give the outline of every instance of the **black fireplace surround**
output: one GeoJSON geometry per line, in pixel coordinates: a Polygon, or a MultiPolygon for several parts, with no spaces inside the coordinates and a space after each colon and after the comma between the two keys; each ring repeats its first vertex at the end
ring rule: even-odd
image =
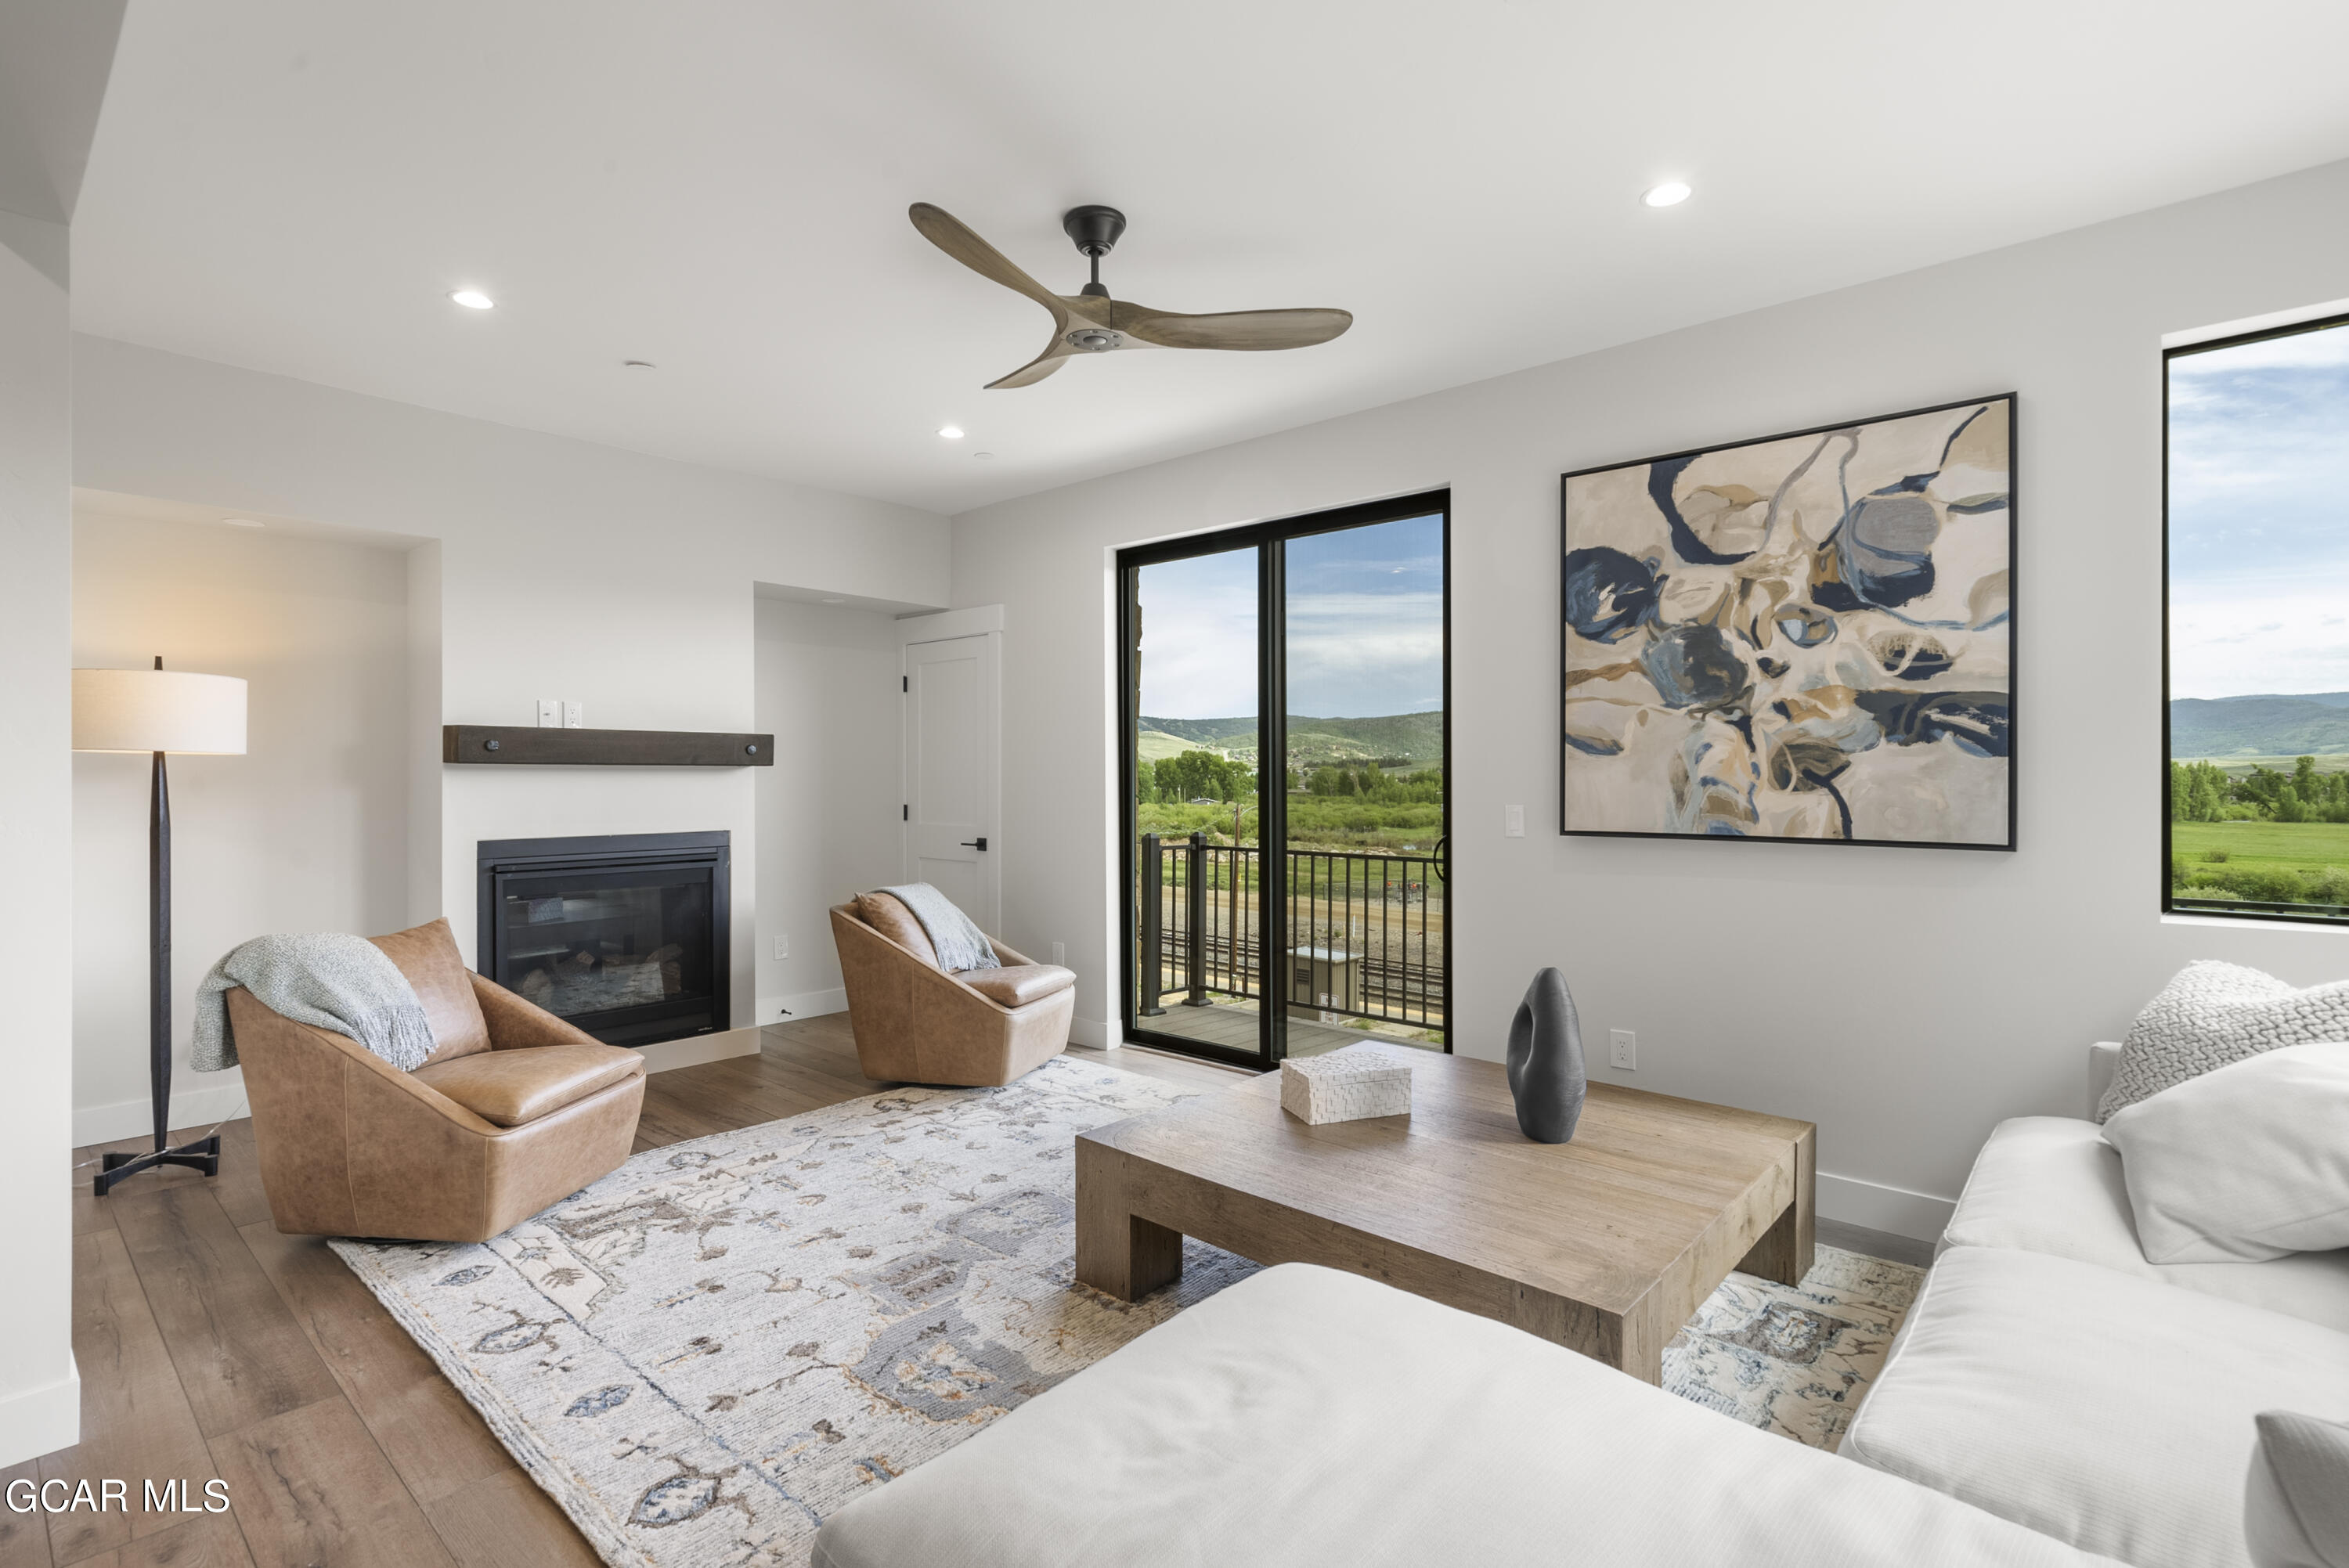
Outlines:
{"type": "Polygon", "coordinates": [[[610,1045],[634,1047],[730,1028],[730,833],[722,831],[484,841],[478,844],[478,966],[479,972],[610,1045]]]}

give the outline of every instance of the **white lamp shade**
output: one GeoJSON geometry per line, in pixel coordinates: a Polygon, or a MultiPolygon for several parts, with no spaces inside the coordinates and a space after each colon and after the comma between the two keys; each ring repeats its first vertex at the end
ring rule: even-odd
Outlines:
{"type": "Polygon", "coordinates": [[[75,669],[73,676],[73,750],[87,751],[243,754],[246,749],[247,683],[243,678],[167,670],[130,669],[75,669]]]}

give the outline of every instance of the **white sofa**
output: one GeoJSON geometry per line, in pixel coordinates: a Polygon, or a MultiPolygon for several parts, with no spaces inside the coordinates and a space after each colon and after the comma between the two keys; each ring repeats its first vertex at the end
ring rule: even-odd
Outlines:
{"type": "MultiPolygon", "coordinates": [[[[2000,1125],[1980,1155],[1930,1278],[1837,1456],[1744,1426],[1518,1331],[1344,1274],[1292,1264],[1266,1271],[1191,1309],[827,1521],[813,1549],[814,1568],[1032,1568],[1467,1563],[1713,1568],[2006,1568],[2119,1562],[2143,1568],[2231,1568],[2245,1563],[2241,1499],[2259,1409],[2349,1417],[2349,1254],[2305,1254],[2261,1264],[2152,1266],[2137,1248],[2117,1160],[2091,1120],[2027,1117],[2000,1125]]],[[[2092,1056],[2091,1105],[2111,1073],[2111,1047],[2092,1056]]]]}
{"type": "MultiPolygon", "coordinates": [[[[2117,1155],[2090,1120],[2034,1116],[2001,1123],[1979,1154],[1928,1282],[1841,1446],[1845,1457],[1940,1491],[2079,1547],[2147,1568],[2232,1568],[2248,1563],[2241,1511],[2257,1411],[2284,1408],[2336,1419],[2349,1415],[2349,1253],[2301,1253],[2261,1264],[2150,1264],[2139,1248],[2117,1155]]],[[[2102,1044],[2091,1053],[2091,1109],[2109,1079],[2117,1047],[2102,1044]]]]}
{"type": "Polygon", "coordinates": [[[1363,1568],[1367,1565],[1616,1568],[2074,1568],[2104,1562],[1947,1497],[1724,1418],[1520,1330],[1341,1272],[1291,1263],[1262,1272],[1188,1310],[828,1519],[815,1540],[814,1568],[1363,1568]]]}

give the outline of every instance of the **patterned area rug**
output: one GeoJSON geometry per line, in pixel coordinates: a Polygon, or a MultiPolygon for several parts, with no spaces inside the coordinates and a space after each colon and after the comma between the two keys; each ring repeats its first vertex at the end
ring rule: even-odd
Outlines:
{"type": "MultiPolygon", "coordinates": [[[[613,1565],[802,1564],[820,1521],[862,1491],[934,1455],[1256,1266],[1192,1242],[1179,1283],[1138,1304],[1122,1303],[1073,1283],[1072,1137],[1185,1097],[1155,1079],[1061,1057],[1004,1089],[905,1089],[641,1154],[602,1181],[484,1245],[336,1242],[334,1247],[473,1404],[523,1465],[613,1565]]],[[[1919,1271],[1820,1248],[1818,1265],[1800,1289],[1733,1276],[1666,1351],[1666,1386],[1736,1418],[1827,1448],[1837,1440],[1921,1277],[1919,1271]]]]}

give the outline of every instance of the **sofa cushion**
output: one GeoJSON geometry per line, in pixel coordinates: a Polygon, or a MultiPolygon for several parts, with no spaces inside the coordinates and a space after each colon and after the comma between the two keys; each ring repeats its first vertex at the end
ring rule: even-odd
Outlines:
{"type": "Polygon", "coordinates": [[[2349,1425],[2288,1412],[2271,1410],[2257,1417],[2259,1439],[2247,1480],[2245,1514],[2246,1542],[2256,1568],[2349,1568],[2349,1425]]]}
{"type": "Polygon", "coordinates": [[[2255,1414],[2284,1405],[2314,1410],[2349,1409],[2349,1336],[2274,1313],[2060,1257],[1997,1248],[1955,1247],[1940,1256],[1841,1447],[1846,1457],[1920,1483],[2079,1547],[2147,1568],[2215,1568],[2249,1563],[2243,1532],[2243,1481],[2255,1441],[2255,1414]]]}
{"type": "Polygon", "coordinates": [[[2098,1108],[2097,1120],[2106,1120],[2120,1109],[2190,1078],[2278,1047],[2318,1041],[2349,1039],[2349,980],[2298,989],[2261,971],[2222,961],[2204,960],[2188,965],[2144,1009],[2126,1031],[2116,1072],[2098,1108]]]}
{"type": "Polygon", "coordinates": [[[1007,1008],[1015,1008],[1056,994],[1074,984],[1073,971],[1052,965],[1028,965],[957,972],[955,978],[1007,1008]]]}
{"type": "Polygon", "coordinates": [[[854,900],[854,911],[861,921],[934,968],[937,967],[936,950],[919,921],[905,904],[892,894],[879,892],[859,893],[854,900]]]}
{"type": "Polygon", "coordinates": [[[2139,1245],[2119,1156],[2091,1121],[2039,1116],[2009,1120],[1996,1128],[1978,1157],[1942,1242],[1943,1249],[1957,1246],[2010,1248],[2064,1257],[2268,1309],[2349,1333],[2349,1251],[2297,1253],[2265,1263],[2152,1264],[2139,1245]]]}
{"type": "Polygon", "coordinates": [[[1939,1495],[1721,1416],[1515,1328],[1334,1270],[1293,1264],[1268,1269],[1186,1310],[942,1454],[851,1501],[823,1524],[812,1553],[815,1568],[1075,1568],[1247,1564],[1251,1568],[1358,1568],[1363,1564],[1573,1563],[1574,1568],[2019,1568],[2098,1561],[1939,1495]]]}
{"type": "Polygon", "coordinates": [[[2105,1139],[2118,1150],[2141,1245],[2154,1262],[2264,1262],[2302,1252],[2349,1248],[2349,1044],[2328,1042],[2280,1047],[2194,1078],[2116,1113],[2105,1124],[2105,1139]]]}
{"type": "Polygon", "coordinates": [[[597,1044],[552,1046],[486,1052],[425,1065],[412,1075],[484,1119],[504,1128],[522,1125],[644,1071],[644,1059],[636,1051],[597,1044]]]}
{"type": "Polygon", "coordinates": [[[425,1065],[491,1050],[488,1030],[471,984],[471,975],[457,948],[446,917],[419,926],[367,939],[388,956],[409,982],[427,1016],[436,1044],[425,1065]]]}

